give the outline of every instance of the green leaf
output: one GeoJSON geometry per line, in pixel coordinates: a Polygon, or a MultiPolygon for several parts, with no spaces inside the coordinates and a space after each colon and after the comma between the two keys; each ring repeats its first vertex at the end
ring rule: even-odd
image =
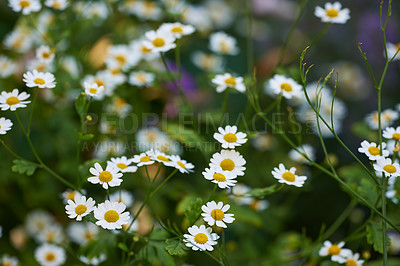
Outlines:
{"type": "Polygon", "coordinates": [[[249,191],[248,194],[249,194],[254,197],[259,198],[263,198],[268,195],[272,194],[278,191],[283,188],[284,184],[274,184],[274,185],[263,188],[256,188],[249,191]]]}
{"type": "Polygon", "coordinates": [[[86,96],[82,93],[80,94],[79,94],[75,102],[75,108],[79,116],[80,117],[82,118],[85,112],[86,98],[86,96]]]}
{"type": "Polygon", "coordinates": [[[192,226],[197,220],[201,214],[202,210],[201,209],[202,204],[202,200],[201,198],[197,198],[197,199],[191,202],[188,208],[186,208],[184,212],[187,219],[188,219],[190,226],[192,226]]]}
{"type": "Polygon", "coordinates": [[[168,252],[170,255],[179,256],[184,256],[186,253],[185,249],[187,249],[185,245],[179,240],[172,239],[168,239],[165,241],[166,245],[165,247],[168,252]]]}
{"type": "MultiPolygon", "coordinates": [[[[367,237],[367,242],[373,246],[374,250],[380,253],[383,253],[383,249],[382,232],[382,227],[381,223],[371,222],[367,225],[366,229],[367,233],[366,239],[367,237]]],[[[389,247],[390,243],[390,239],[391,238],[387,237],[387,244],[389,247]]]]}
{"type": "Polygon", "coordinates": [[[124,251],[127,252],[129,251],[127,246],[125,245],[127,244],[122,243],[118,243],[118,248],[119,248],[124,251]]]}
{"type": "Polygon", "coordinates": [[[373,183],[372,183],[371,179],[369,179],[363,178],[362,180],[361,178],[360,184],[357,190],[358,190],[359,194],[369,201],[372,205],[375,205],[378,200],[380,196],[380,192],[378,187],[373,183]]]}
{"type": "Polygon", "coordinates": [[[231,204],[231,207],[229,211],[230,213],[234,213],[236,221],[244,222],[252,225],[257,227],[261,227],[263,224],[263,222],[259,213],[247,206],[243,206],[234,204],[231,204]]]}
{"type": "Polygon", "coordinates": [[[80,132],[77,133],[78,140],[81,140],[86,141],[91,139],[95,136],[92,134],[86,134],[84,135],[80,132]]]}
{"type": "Polygon", "coordinates": [[[29,161],[17,159],[13,160],[14,165],[11,168],[13,172],[17,172],[21,174],[25,174],[29,176],[33,175],[38,166],[37,164],[29,161]]]}
{"type": "Polygon", "coordinates": [[[202,152],[209,153],[213,150],[213,145],[206,145],[203,143],[207,143],[205,139],[195,131],[193,129],[185,128],[184,126],[177,124],[172,123],[168,123],[167,125],[166,132],[169,136],[172,139],[176,140],[180,142],[187,147],[192,148],[200,148],[202,152]]]}

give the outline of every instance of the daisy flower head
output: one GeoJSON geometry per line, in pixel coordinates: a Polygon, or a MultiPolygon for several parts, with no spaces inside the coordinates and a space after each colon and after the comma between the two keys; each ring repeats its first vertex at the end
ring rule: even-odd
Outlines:
{"type": "Polygon", "coordinates": [[[383,132],[382,136],[387,139],[392,139],[398,142],[399,140],[400,142],[400,126],[396,128],[390,127],[388,127],[383,130],[383,132]]]}
{"type": "Polygon", "coordinates": [[[97,236],[99,232],[99,227],[94,224],[90,222],[74,222],[70,223],[67,229],[68,237],[69,235],[70,240],[82,246],[95,239],[96,239],[97,236]]]}
{"type": "Polygon", "coordinates": [[[228,73],[226,73],[222,75],[217,75],[212,79],[212,83],[216,85],[217,85],[216,92],[220,93],[224,91],[228,88],[232,88],[240,92],[245,92],[246,88],[243,82],[243,78],[241,77],[235,77],[228,73]]]}
{"type": "MultiPolygon", "coordinates": [[[[390,126],[393,122],[399,118],[399,114],[398,112],[391,109],[385,109],[381,114],[381,127],[384,128],[390,126]]],[[[365,120],[370,128],[375,130],[379,129],[379,118],[378,113],[379,112],[375,111],[366,116],[365,120]]]]}
{"type": "Polygon", "coordinates": [[[93,257],[89,257],[91,258],[82,255],[80,256],[79,257],[80,261],[87,265],[98,265],[105,261],[107,258],[108,257],[104,254],[101,254],[101,255],[93,257]]]}
{"type": "Polygon", "coordinates": [[[280,95],[280,94],[287,99],[291,99],[293,97],[300,97],[300,95],[302,91],[302,86],[292,79],[283,75],[275,74],[272,78],[265,83],[265,85],[264,90],[266,94],[271,95],[280,95]]]}
{"type": "Polygon", "coordinates": [[[387,141],[387,149],[388,149],[390,154],[396,153],[400,151],[400,142],[398,142],[394,140],[391,140],[387,141]]]}
{"type": "Polygon", "coordinates": [[[132,159],[133,162],[137,164],[138,167],[140,167],[144,165],[150,165],[154,163],[156,161],[150,157],[147,153],[142,153],[138,155],[135,155],[132,159]]]}
{"type": "Polygon", "coordinates": [[[400,167],[399,163],[395,162],[393,163],[391,159],[389,158],[380,158],[379,161],[378,159],[374,165],[374,168],[377,172],[384,173],[386,177],[395,177],[400,176],[400,167]]]}
{"type": "Polygon", "coordinates": [[[165,31],[171,33],[176,39],[180,39],[183,36],[192,34],[195,30],[195,29],[193,26],[189,25],[184,25],[178,22],[174,22],[176,23],[165,23],[160,26],[159,30],[161,31],[165,31]]]}
{"type": "Polygon", "coordinates": [[[111,229],[109,230],[117,229],[121,229],[123,225],[128,223],[130,216],[129,212],[123,212],[126,208],[125,204],[121,202],[113,202],[106,200],[105,202],[100,204],[94,208],[94,217],[98,220],[95,225],[98,225],[105,229],[111,229]]]}
{"type": "Polygon", "coordinates": [[[233,150],[223,150],[219,153],[214,153],[210,161],[210,168],[218,170],[221,169],[224,171],[228,171],[237,176],[243,176],[244,174],[244,170],[247,169],[243,166],[247,163],[246,162],[242,155],[238,152],[233,150]]]}
{"type": "Polygon", "coordinates": [[[219,133],[214,133],[213,137],[219,142],[222,144],[222,148],[227,149],[227,148],[232,149],[233,149],[237,146],[241,146],[242,144],[246,143],[247,139],[246,138],[246,134],[241,132],[237,132],[237,127],[235,126],[229,126],[229,125],[225,127],[225,129],[221,127],[218,128],[219,133]]]}
{"type": "Polygon", "coordinates": [[[38,72],[37,70],[33,70],[32,72],[29,71],[23,74],[23,80],[26,84],[27,87],[51,88],[53,88],[56,86],[55,79],[54,75],[52,73],[48,72],[38,72]]]}
{"type": "Polygon", "coordinates": [[[110,195],[110,201],[115,202],[120,202],[124,203],[127,208],[131,207],[133,203],[134,199],[133,194],[125,190],[120,190],[122,191],[116,191],[115,193],[111,194],[110,195]]]}
{"type": "Polygon", "coordinates": [[[16,257],[10,256],[6,254],[4,254],[0,259],[0,261],[1,265],[6,266],[18,266],[19,261],[18,260],[16,257]]]}
{"type": "Polygon", "coordinates": [[[299,176],[295,175],[296,168],[294,167],[293,167],[288,170],[285,168],[284,164],[280,163],[278,169],[276,166],[272,172],[272,174],[276,180],[277,178],[279,183],[284,183],[289,185],[293,185],[297,187],[302,187],[307,178],[306,176],[299,176]]]}
{"type": "Polygon", "coordinates": [[[68,5],[68,0],[46,0],[45,5],[48,7],[58,10],[64,10],[68,5]]]}
{"type": "Polygon", "coordinates": [[[214,169],[206,168],[202,173],[205,178],[206,179],[211,181],[212,182],[217,184],[219,188],[223,189],[233,187],[237,182],[236,177],[238,176],[234,175],[231,171],[224,171],[221,169],[214,169]]]}
{"type": "Polygon", "coordinates": [[[127,45],[113,45],[108,48],[108,56],[106,60],[107,67],[108,66],[118,66],[120,69],[127,70],[132,67],[136,66],[140,60],[140,56],[136,53],[132,53],[129,46],[127,45]]]}
{"type": "Polygon", "coordinates": [[[193,63],[194,64],[199,68],[205,71],[215,72],[220,71],[222,70],[224,61],[223,62],[223,57],[212,54],[204,53],[200,51],[197,51],[192,54],[191,58],[193,63]]]}
{"type": "Polygon", "coordinates": [[[123,174],[119,172],[118,168],[117,168],[112,165],[108,164],[105,170],[103,170],[103,169],[99,163],[95,163],[94,166],[89,169],[90,173],[95,175],[88,178],[88,181],[94,184],[100,183],[104,189],[108,189],[109,185],[111,187],[118,186],[122,183],[122,179],[120,179],[123,175],[123,174]]]}
{"type": "Polygon", "coordinates": [[[9,5],[15,13],[16,12],[22,12],[23,15],[27,15],[31,13],[32,12],[36,12],[40,10],[41,9],[41,5],[39,0],[9,0],[9,5]]]}
{"type": "Polygon", "coordinates": [[[36,57],[38,60],[49,64],[50,63],[54,60],[55,54],[53,50],[48,46],[45,45],[41,45],[36,51],[36,57]]]}
{"type": "Polygon", "coordinates": [[[317,17],[321,18],[321,21],[325,23],[334,23],[343,24],[347,22],[350,18],[350,10],[347,8],[342,9],[342,7],[341,3],[337,2],[332,3],[328,2],[327,2],[323,8],[319,6],[318,5],[315,9],[314,15],[317,17]]]}
{"type": "Polygon", "coordinates": [[[149,157],[150,155],[151,160],[153,160],[163,164],[166,166],[172,166],[172,162],[170,156],[158,150],[154,150],[152,149],[146,152],[149,157]]]}
{"type": "MultiPolygon", "coordinates": [[[[310,160],[313,161],[315,160],[315,150],[312,146],[308,144],[305,144],[296,148],[304,154],[307,155],[310,160]]],[[[288,154],[290,159],[298,163],[309,163],[309,161],[305,159],[303,155],[294,149],[292,149],[288,154]]]]}
{"type": "Polygon", "coordinates": [[[212,233],[212,231],[211,227],[206,228],[205,225],[200,225],[200,227],[194,225],[188,228],[188,230],[189,234],[184,234],[185,239],[183,240],[186,244],[185,245],[192,248],[192,250],[196,251],[198,250],[203,251],[208,250],[206,251],[211,251],[215,248],[212,247],[217,244],[217,239],[219,239],[219,237],[216,233],[212,233]]]}
{"type": "Polygon", "coordinates": [[[6,91],[1,92],[0,97],[0,107],[2,111],[4,111],[10,109],[10,111],[14,111],[18,108],[23,108],[27,106],[27,104],[31,102],[32,101],[24,101],[30,97],[30,95],[25,92],[23,92],[19,93],[18,89],[15,89],[11,92],[4,92],[6,91]]]}
{"type": "MultiPolygon", "coordinates": [[[[400,50],[399,52],[400,47],[400,43],[395,44],[388,42],[387,45],[387,51],[388,57],[389,59],[393,58],[393,61],[398,60],[400,59],[400,50]]],[[[384,54],[385,56],[385,51],[384,54]]]]}
{"type": "Polygon", "coordinates": [[[203,216],[204,221],[208,223],[210,226],[214,226],[214,224],[219,227],[227,228],[225,227],[227,227],[225,223],[232,223],[235,219],[232,214],[225,213],[229,210],[230,206],[229,204],[224,205],[222,201],[217,203],[214,201],[210,201],[212,202],[207,202],[205,206],[204,204],[201,208],[203,212],[201,215],[203,216]]]}
{"type": "Polygon", "coordinates": [[[137,171],[137,167],[132,165],[133,161],[132,159],[129,159],[125,156],[121,156],[123,157],[110,158],[110,161],[107,161],[107,164],[111,164],[121,172],[124,173],[133,173],[137,171]]]}
{"type": "Polygon", "coordinates": [[[96,99],[102,99],[104,96],[104,86],[100,86],[96,83],[90,83],[84,82],[84,86],[85,92],[86,94],[95,98],[96,99]]]}
{"type": "Polygon", "coordinates": [[[83,196],[86,192],[85,190],[81,190],[83,194],[82,195],[79,191],[68,189],[62,193],[61,194],[60,196],[63,200],[64,204],[67,204],[68,202],[68,200],[74,200],[76,195],[83,196]]]}
{"type": "Polygon", "coordinates": [[[172,163],[171,166],[175,167],[177,169],[182,173],[188,173],[193,172],[194,166],[193,164],[188,162],[185,160],[181,159],[179,155],[172,155],[171,154],[170,159],[172,163]]]}
{"type": "Polygon", "coordinates": [[[367,154],[366,155],[368,156],[369,160],[373,161],[378,160],[383,157],[387,157],[389,155],[389,151],[384,149],[386,148],[386,143],[383,142],[382,145],[382,156],[380,147],[377,147],[377,144],[373,142],[369,143],[369,142],[365,140],[361,143],[361,147],[357,150],[361,153],[367,154]]]}
{"type": "Polygon", "coordinates": [[[51,244],[44,243],[36,249],[34,254],[37,261],[43,266],[58,266],[63,264],[66,260],[66,253],[64,249],[58,246],[51,244]]]}
{"type": "Polygon", "coordinates": [[[87,215],[93,211],[95,203],[95,202],[90,196],[87,200],[85,196],[75,195],[74,200],[68,200],[68,204],[65,206],[66,212],[67,213],[69,218],[74,219],[76,218],[77,221],[81,221],[83,217],[87,215]]]}
{"type": "Polygon", "coordinates": [[[3,117],[1,117],[0,120],[0,135],[4,135],[8,132],[7,131],[11,130],[11,128],[13,124],[10,119],[7,119],[3,117]]]}
{"type": "Polygon", "coordinates": [[[364,260],[359,260],[360,256],[360,254],[358,253],[354,253],[350,250],[349,250],[345,252],[344,251],[343,255],[338,258],[337,262],[343,264],[344,264],[347,266],[362,266],[364,262],[364,260]]]}
{"type": "Polygon", "coordinates": [[[323,246],[319,251],[319,255],[324,257],[330,255],[331,257],[332,255],[331,260],[335,262],[339,262],[343,256],[349,252],[351,250],[347,249],[345,249],[342,247],[346,244],[343,241],[337,244],[337,245],[327,240],[325,242],[324,240],[323,246]]]}
{"type": "Polygon", "coordinates": [[[34,210],[27,215],[25,219],[25,226],[27,231],[30,236],[34,237],[37,235],[47,227],[54,223],[54,217],[49,214],[48,212],[41,210],[34,210]]]}
{"type": "Polygon", "coordinates": [[[147,40],[144,42],[145,46],[153,52],[153,53],[166,52],[176,47],[176,46],[175,42],[174,44],[175,38],[171,33],[163,31],[158,30],[156,31],[152,30],[145,33],[145,36],[147,40]]]}
{"type": "Polygon", "coordinates": [[[5,78],[9,77],[10,75],[14,74],[17,68],[16,64],[10,59],[8,57],[1,55],[0,56],[0,77],[5,78]]]}
{"type": "Polygon", "coordinates": [[[139,40],[135,40],[130,43],[130,48],[132,52],[138,54],[140,59],[143,60],[147,61],[151,61],[157,58],[159,58],[160,55],[157,53],[152,53],[152,49],[148,48],[146,45],[147,40],[145,39],[141,39],[139,40]]]}
{"type": "Polygon", "coordinates": [[[211,34],[209,38],[209,46],[210,50],[218,54],[236,55],[239,51],[237,44],[236,39],[229,35],[224,32],[218,32],[211,34]]]}
{"type": "Polygon", "coordinates": [[[58,243],[56,244],[62,243],[65,239],[64,233],[63,232],[63,228],[60,224],[56,223],[54,223],[50,225],[45,227],[37,236],[37,240],[40,242],[45,243],[58,243]]]}
{"type": "Polygon", "coordinates": [[[139,87],[151,86],[155,79],[155,75],[153,73],[141,71],[135,71],[137,72],[133,72],[129,75],[129,79],[128,81],[131,85],[139,87]]]}

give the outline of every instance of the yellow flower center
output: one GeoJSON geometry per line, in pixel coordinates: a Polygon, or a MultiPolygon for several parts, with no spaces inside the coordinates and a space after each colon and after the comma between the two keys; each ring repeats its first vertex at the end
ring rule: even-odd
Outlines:
{"type": "Polygon", "coordinates": [[[157,136],[158,136],[156,132],[152,131],[151,131],[149,132],[148,132],[147,136],[147,140],[150,142],[154,142],[156,140],[157,136]]]}
{"type": "Polygon", "coordinates": [[[355,260],[351,259],[349,259],[348,261],[347,259],[346,266],[357,266],[357,262],[355,260]]]}
{"type": "Polygon", "coordinates": [[[339,15],[339,11],[333,8],[326,10],[326,15],[331,18],[334,18],[338,16],[339,15]]]}
{"type": "Polygon", "coordinates": [[[100,86],[104,86],[105,85],[103,81],[98,79],[94,81],[96,82],[95,83],[100,87],[100,86]]]}
{"type": "Polygon", "coordinates": [[[164,39],[157,37],[159,38],[155,38],[152,42],[155,47],[162,47],[166,44],[165,43],[164,39]]]}
{"type": "Polygon", "coordinates": [[[399,152],[400,150],[400,144],[399,142],[393,150],[393,152],[399,152]]]}
{"type": "Polygon", "coordinates": [[[104,214],[104,218],[107,222],[112,223],[118,221],[119,218],[119,214],[114,210],[110,210],[108,211],[104,214]]]}
{"type": "Polygon", "coordinates": [[[115,98],[114,104],[119,108],[121,108],[125,106],[126,105],[126,101],[125,100],[121,98],[117,98],[116,100],[115,98]]]}
{"type": "Polygon", "coordinates": [[[50,53],[46,52],[43,52],[42,55],[42,57],[47,59],[50,58],[50,53]]]}
{"type": "Polygon", "coordinates": [[[380,149],[376,147],[370,147],[369,146],[368,151],[371,155],[380,155],[380,149]]]}
{"type": "Polygon", "coordinates": [[[225,79],[225,83],[230,86],[236,86],[236,81],[234,77],[228,77],[230,78],[225,79]]]}
{"type": "Polygon", "coordinates": [[[25,8],[30,6],[30,2],[28,1],[20,1],[19,6],[20,4],[21,8],[25,8]]]}
{"type": "Polygon", "coordinates": [[[338,255],[340,253],[341,249],[338,245],[333,244],[328,250],[328,254],[331,255],[338,255]]]}
{"type": "Polygon", "coordinates": [[[226,133],[228,134],[225,134],[223,138],[224,138],[224,140],[230,143],[236,142],[237,140],[237,136],[235,134],[231,133],[226,133]]]}
{"type": "Polygon", "coordinates": [[[98,90],[94,88],[90,88],[89,91],[90,93],[95,94],[96,94],[98,90]]]}
{"type": "Polygon", "coordinates": [[[45,237],[47,242],[53,242],[55,238],[55,232],[48,232],[46,236],[45,237]]]}
{"type": "Polygon", "coordinates": [[[221,170],[228,171],[232,171],[235,167],[235,163],[230,159],[225,159],[221,161],[220,166],[223,169],[221,170]]]}
{"type": "Polygon", "coordinates": [[[291,92],[293,90],[291,85],[288,83],[282,83],[280,87],[281,89],[287,92],[291,92]]]}
{"type": "Polygon", "coordinates": [[[136,75],[136,77],[141,83],[145,83],[147,81],[146,76],[145,74],[141,73],[140,73],[136,75]]]}
{"type": "Polygon", "coordinates": [[[194,238],[195,242],[199,244],[205,244],[208,240],[207,234],[206,236],[204,233],[198,233],[194,238]]]}
{"type": "Polygon", "coordinates": [[[395,166],[390,164],[391,165],[386,165],[383,167],[383,171],[384,170],[389,173],[395,173],[397,169],[396,168],[395,166]]]}
{"type": "Polygon", "coordinates": [[[126,61],[126,59],[124,55],[119,55],[115,56],[115,59],[121,63],[125,63],[126,61]]]}
{"type": "Polygon", "coordinates": [[[146,156],[141,157],[140,160],[142,162],[149,162],[150,161],[150,157],[146,155],[146,156]]]}
{"type": "Polygon", "coordinates": [[[20,103],[20,101],[17,97],[13,96],[9,97],[6,101],[6,103],[9,105],[14,105],[20,103]]]}
{"type": "Polygon", "coordinates": [[[74,200],[75,194],[77,193],[73,192],[67,192],[66,194],[66,198],[72,200],[74,200]]]}
{"type": "Polygon", "coordinates": [[[282,174],[282,178],[289,182],[294,182],[295,180],[295,175],[293,173],[289,172],[286,172],[282,174]]]}
{"type": "Polygon", "coordinates": [[[54,2],[52,6],[52,7],[56,9],[60,9],[61,7],[61,3],[59,2],[54,2]]]}
{"type": "Polygon", "coordinates": [[[211,211],[211,217],[216,220],[220,220],[219,221],[223,219],[224,217],[224,212],[222,210],[218,209],[215,209],[211,211]]]}
{"type": "Polygon", "coordinates": [[[143,45],[141,48],[142,53],[150,53],[151,51],[152,50],[143,45]]]}
{"type": "Polygon", "coordinates": [[[104,171],[100,173],[99,176],[99,180],[106,183],[111,181],[113,177],[111,173],[108,171],[104,171]]]}
{"type": "Polygon", "coordinates": [[[394,140],[399,141],[400,139],[400,133],[395,133],[392,135],[393,139],[396,139],[394,140]]]}
{"type": "Polygon", "coordinates": [[[178,161],[177,164],[184,169],[186,169],[185,163],[184,165],[181,161],[178,161]]]}
{"type": "Polygon", "coordinates": [[[181,26],[176,26],[172,28],[171,31],[173,33],[178,33],[179,34],[183,33],[183,30],[181,26]]]}
{"type": "Polygon", "coordinates": [[[226,181],[226,178],[223,174],[219,173],[214,173],[213,175],[213,179],[219,182],[223,182],[226,181]]]}
{"type": "Polygon", "coordinates": [[[9,261],[5,261],[3,258],[2,266],[12,266],[12,263],[9,261]]]}
{"type": "Polygon", "coordinates": [[[223,41],[223,42],[220,43],[220,49],[222,53],[229,53],[231,49],[230,48],[230,47],[227,43],[223,41]]]}
{"type": "Polygon", "coordinates": [[[122,163],[118,163],[117,166],[118,168],[122,169],[126,169],[128,166],[126,164],[122,163]]]}
{"type": "Polygon", "coordinates": [[[90,231],[86,231],[88,232],[85,232],[84,237],[86,240],[93,240],[94,238],[94,233],[93,235],[90,231]]]}
{"type": "Polygon", "coordinates": [[[158,155],[156,158],[159,160],[166,162],[170,161],[169,160],[167,157],[160,155],[158,155]]]}
{"type": "Polygon", "coordinates": [[[37,67],[36,65],[36,69],[38,72],[42,72],[46,70],[46,65],[38,65],[37,67]]]}
{"type": "Polygon", "coordinates": [[[75,208],[75,210],[76,214],[81,215],[87,211],[87,207],[85,205],[81,204],[79,205],[75,208]]]}
{"type": "Polygon", "coordinates": [[[46,254],[45,259],[46,261],[50,262],[55,260],[56,256],[55,257],[54,253],[50,252],[46,254]]]}
{"type": "Polygon", "coordinates": [[[34,81],[35,84],[37,84],[41,85],[45,84],[45,80],[41,78],[36,78],[34,81]]]}

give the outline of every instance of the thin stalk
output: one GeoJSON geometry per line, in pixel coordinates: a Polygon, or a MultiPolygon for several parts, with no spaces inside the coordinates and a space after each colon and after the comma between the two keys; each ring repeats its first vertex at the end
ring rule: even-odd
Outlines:
{"type": "Polygon", "coordinates": [[[227,88],[225,92],[224,102],[223,100],[221,111],[221,112],[223,116],[226,112],[229,99],[230,90],[232,89],[228,88],[227,88]]]}
{"type": "Polygon", "coordinates": [[[31,130],[31,126],[34,110],[35,104],[38,96],[39,88],[35,88],[35,90],[34,97],[32,102],[30,114],[29,119],[27,130],[27,134],[29,137],[31,130]]]}
{"type": "Polygon", "coordinates": [[[23,158],[18,155],[8,147],[2,139],[0,139],[1,144],[2,144],[7,151],[13,156],[18,159],[23,160],[23,158]]]}

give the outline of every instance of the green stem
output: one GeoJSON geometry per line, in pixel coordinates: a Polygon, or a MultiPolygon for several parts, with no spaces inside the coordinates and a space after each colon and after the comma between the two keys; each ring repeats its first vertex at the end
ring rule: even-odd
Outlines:
{"type": "Polygon", "coordinates": [[[31,107],[31,111],[30,113],[28,125],[27,130],[27,134],[29,137],[31,130],[31,126],[34,110],[35,104],[38,96],[39,88],[35,88],[35,92],[31,107]]]}
{"type": "MultiPolygon", "coordinates": [[[[382,220],[382,236],[383,250],[384,266],[387,266],[388,253],[387,252],[387,237],[386,233],[387,229],[386,221],[383,219],[382,220]]],[[[386,215],[386,196],[385,192],[386,188],[386,181],[387,181],[383,173],[382,180],[382,189],[381,193],[382,209],[382,213],[385,217],[386,215]]]]}
{"type": "Polygon", "coordinates": [[[223,100],[221,111],[221,112],[223,116],[226,112],[229,99],[230,90],[232,89],[228,88],[227,88],[225,92],[224,102],[223,100]]]}
{"type": "Polygon", "coordinates": [[[2,139],[0,139],[0,141],[6,150],[12,155],[16,158],[22,160],[24,159],[18,155],[8,147],[2,139]]]}

